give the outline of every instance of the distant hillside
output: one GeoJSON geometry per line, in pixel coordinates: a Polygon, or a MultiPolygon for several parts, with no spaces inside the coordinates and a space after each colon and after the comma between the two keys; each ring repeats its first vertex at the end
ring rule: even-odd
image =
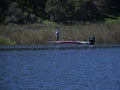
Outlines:
{"type": "Polygon", "coordinates": [[[120,0],[0,0],[0,14],[1,12],[0,19],[0,23],[4,23],[6,24],[10,23],[23,24],[39,22],[42,22],[42,20],[50,20],[55,22],[59,22],[67,24],[77,22],[86,22],[84,21],[96,22],[113,19],[118,19],[115,17],[120,17],[120,0]]]}

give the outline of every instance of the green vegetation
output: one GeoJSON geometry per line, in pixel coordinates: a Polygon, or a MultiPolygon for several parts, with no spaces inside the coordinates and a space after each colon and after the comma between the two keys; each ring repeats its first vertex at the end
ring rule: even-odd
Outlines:
{"type": "Polygon", "coordinates": [[[47,44],[49,39],[55,40],[55,29],[57,24],[59,24],[60,28],[61,35],[60,39],[63,40],[67,40],[69,36],[70,37],[74,40],[88,40],[88,37],[92,35],[96,36],[96,42],[99,43],[120,43],[119,34],[120,36],[120,4],[120,0],[0,0],[0,14],[1,12],[0,19],[0,44],[3,45],[30,45],[47,44]]]}
{"type": "MultiPolygon", "coordinates": [[[[55,32],[56,24],[51,22],[45,21],[46,24],[34,24],[18,26],[14,25],[7,25],[9,26],[1,25],[0,28],[0,44],[3,45],[33,45],[48,44],[48,40],[56,40],[55,36],[55,32]]],[[[120,31],[120,23],[108,23],[104,24],[100,23],[90,23],[92,24],[88,24],[82,25],[83,24],[69,25],[65,25],[61,24],[59,25],[60,29],[60,40],[68,40],[69,36],[70,37],[74,40],[83,40],[87,41],[89,36],[94,35],[96,38],[96,43],[101,43],[108,44],[106,43],[115,44],[120,44],[120,37],[119,39],[120,31]]]]}
{"type": "Polygon", "coordinates": [[[108,23],[112,23],[110,24],[115,23],[120,23],[120,17],[111,16],[113,17],[111,18],[105,18],[105,22],[108,23]]]}
{"type": "Polygon", "coordinates": [[[0,45],[14,45],[16,44],[9,39],[9,38],[2,36],[0,36],[0,45]]]}

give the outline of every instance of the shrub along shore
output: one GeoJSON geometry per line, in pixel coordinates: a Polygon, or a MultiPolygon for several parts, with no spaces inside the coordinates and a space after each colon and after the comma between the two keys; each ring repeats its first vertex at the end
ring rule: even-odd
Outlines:
{"type": "MultiPolygon", "coordinates": [[[[56,24],[51,22],[47,23],[40,24],[40,23],[25,25],[0,25],[0,45],[39,45],[48,44],[48,41],[51,40],[56,40],[55,35],[56,24]]],[[[105,44],[120,44],[120,37],[119,39],[120,33],[120,23],[91,23],[89,24],[81,24],[67,25],[59,24],[60,32],[60,40],[68,40],[69,37],[71,37],[73,41],[74,40],[88,41],[89,36],[91,36],[91,35],[96,37],[96,43],[105,44]]]]}

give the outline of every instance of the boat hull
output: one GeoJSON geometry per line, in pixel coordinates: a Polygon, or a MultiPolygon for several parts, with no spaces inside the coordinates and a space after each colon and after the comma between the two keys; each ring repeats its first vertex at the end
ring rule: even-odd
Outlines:
{"type": "Polygon", "coordinates": [[[90,44],[90,42],[86,41],[52,41],[49,43],[56,44],[90,44]]]}

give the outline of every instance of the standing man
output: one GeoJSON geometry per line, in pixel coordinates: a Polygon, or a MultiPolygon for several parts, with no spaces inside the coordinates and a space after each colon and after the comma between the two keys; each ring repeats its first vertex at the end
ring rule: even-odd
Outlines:
{"type": "Polygon", "coordinates": [[[59,27],[57,25],[55,34],[56,36],[56,40],[59,41],[60,31],[59,32],[59,27]]]}

